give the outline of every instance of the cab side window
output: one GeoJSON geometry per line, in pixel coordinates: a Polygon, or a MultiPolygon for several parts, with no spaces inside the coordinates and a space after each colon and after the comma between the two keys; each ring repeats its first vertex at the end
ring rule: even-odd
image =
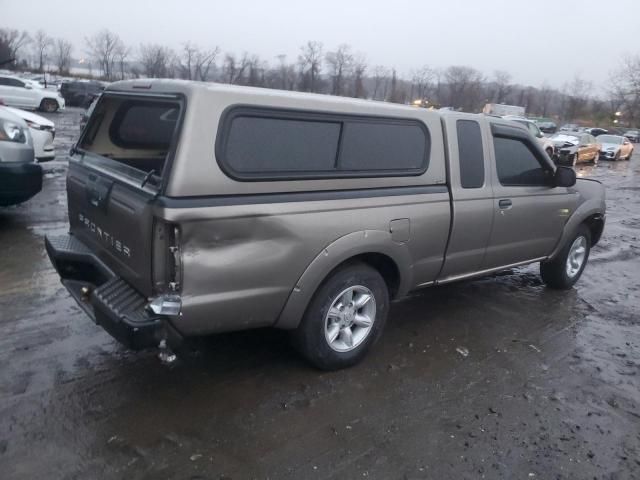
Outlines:
{"type": "Polygon", "coordinates": [[[539,186],[548,184],[548,172],[542,165],[526,143],[521,140],[514,138],[502,137],[494,136],[494,146],[497,172],[500,183],[505,186],[539,186]]]}
{"type": "Polygon", "coordinates": [[[24,88],[24,83],[19,80],[11,78],[4,77],[0,77],[0,85],[14,87],[20,87],[24,88]]]}

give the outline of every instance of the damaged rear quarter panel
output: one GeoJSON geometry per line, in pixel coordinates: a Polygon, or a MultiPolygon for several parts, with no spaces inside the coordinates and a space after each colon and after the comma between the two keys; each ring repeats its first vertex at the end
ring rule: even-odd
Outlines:
{"type": "MultiPolygon", "coordinates": [[[[377,230],[386,232],[385,241],[392,242],[388,224],[395,218],[410,218],[412,238],[421,238],[420,242],[407,242],[406,249],[412,258],[421,259],[414,274],[421,281],[436,275],[440,267],[448,230],[449,210],[447,193],[387,197],[205,207],[192,209],[167,209],[159,213],[163,218],[180,226],[183,269],[182,298],[182,315],[175,320],[175,325],[184,335],[196,335],[274,325],[298,280],[318,254],[337,239],[356,231],[377,230]],[[425,221],[424,208],[432,212],[429,221],[425,221]]],[[[363,251],[354,250],[354,254],[370,252],[375,246],[363,245],[363,251]]],[[[387,250],[389,245],[380,245],[381,252],[387,250]]]]}

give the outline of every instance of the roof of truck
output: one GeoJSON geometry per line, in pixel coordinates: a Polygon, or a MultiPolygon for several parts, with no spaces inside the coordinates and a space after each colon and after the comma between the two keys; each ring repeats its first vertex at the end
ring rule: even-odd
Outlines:
{"type": "Polygon", "coordinates": [[[169,79],[135,79],[115,82],[106,87],[105,92],[121,92],[147,94],[180,94],[189,97],[208,92],[215,94],[228,94],[235,97],[234,101],[242,101],[262,103],[266,105],[272,103],[280,103],[284,100],[295,102],[300,102],[299,108],[323,109],[322,108],[346,110],[352,107],[359,113],[370,114],[379,114],[381,110],[388,114],[399,116],[418,117],[425,114],[434,115],[442,117],[452,117],[481,120],[486,119],[494,123],[525,129],[523,125],[497,117],[492,117],[482,114],[447,111],[428,110],[414,106],[380,101],[313,93],[234,85],[209,82],[169,79]]]}
{"type": "MultiPolygon", "coordinates": [[[[211,82],[205,82],[169,79],[138,79],[114,82],[105,89],[106,92],[118,91],[135,92],[139,93],[180,94],[187,96],[201,92],[224,93],[260,98],[274,98],[311,101],[328,105],[359,106],[372,107],[389,110],[411,112],[420,111],[424,112],[429,111],[415,106],[380,101],[313,93],[234,85],[211,82]]],[[[437,110],[429,113],[438,114],[437,110]]]]}

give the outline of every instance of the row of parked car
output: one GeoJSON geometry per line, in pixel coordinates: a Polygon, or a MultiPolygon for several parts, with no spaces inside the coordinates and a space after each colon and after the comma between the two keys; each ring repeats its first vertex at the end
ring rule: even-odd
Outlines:
{"type": "Polygon", "coordinates": [[[105,83],[94,81],[67,79],[52,80],[46,76],[18,76],[11,73],[0,73],[0,207],[24,202],[39,192],[42,186],[42,169],[39,163],[55,159],[54,141],[56,130],[54,122],[33,112],[53,113],[63,110],[68,106],[77,106],[88,108],[104,89],[105,83]]]}
{"type": "Polygon", "coordinates": [[[559,165],[567,165],[574,166],[579,163],[592,162],[596,165],[600,159],[613,160],[628,160],[632,157],[634,149],[633,143],[638,143],[640,139],[640,131],[634,130],[628,130],[623,135],[611,134],[606,129],[594,127],[590,128],[583,128],[573,124],[563,125],[557,133],[546,137],[539,121],[515,115],[506,115],[501,117],[514,121],[526,127],[551,158],[559,165]]]}
{"type": "Polygon", "coordinates": [[[0,96],[6,105],[21,108],[32,109],[50,113],[62,110],[67,106],[73,106],[88,107],[93,99],[97,97],[104,89],[105,85],[101,82],[85,80],[62,81],[58,83],[50,83],[44,84],[33,78],[22,78],[14,75],[0,74],[0,96]]]}
{"type": "Polygon", "coordinates": [[[586,131],[562,131],[550,137],[556,148],[556,160],[558,164],[574,166],[579,163],[590,162],[597,164],[599,159],[614,160],[630,160],[633,154],[634,149],[634,145],[627,137],[620,135],[613,135],[606,133],[602,133],[596,136],[586,131]]]}

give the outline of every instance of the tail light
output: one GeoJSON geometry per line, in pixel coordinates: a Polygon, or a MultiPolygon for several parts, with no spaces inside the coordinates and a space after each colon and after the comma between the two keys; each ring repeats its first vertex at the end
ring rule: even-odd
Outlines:
{"type": "Polygon", "coordinates": [[[175,316],[180,314],[181,306],[180,292],[181,288],[182,266],[180,242],[180,226],[157,220],[154,227],[153,260],[152,265],[155,297],[149,299],[148,307],[154,314],[175,316]]]}

